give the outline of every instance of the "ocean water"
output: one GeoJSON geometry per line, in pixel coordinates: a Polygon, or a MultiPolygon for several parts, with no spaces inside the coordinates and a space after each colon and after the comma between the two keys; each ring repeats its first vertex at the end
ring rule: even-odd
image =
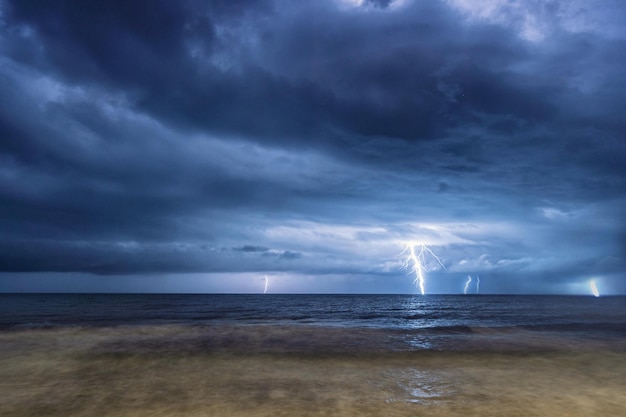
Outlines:
{"type": "Polygon", "coordinates": [[[0,303],[0,415],[7,416],[232,416],[540,416],[622,416],[626,397],[626,297],[517,296],[309,295],[132,295],[1,294],[0,303]]]}
{"type": "Polygon", "coordinates": [[[389,329],[422,329],[520,327],[543,329],[568,328],[575,330],[619,330],[626,327],[626,297],[538,296],[476,295],[467,296],[451,295],[292,295],[266,294],[262,295],[132,294],[0,294],[0,328],[139,325],[154,324],[203,324],[312,325],[353,328],[357,327],[389,329]]]}
{"type": "MultiPolygon", "coordinates": [[[[1,294],[0,299],[0,329],[124,326],[183,325],[208,326],[268,326],[317,327],[341,329],[377,329],[393,339],[388,346],[394,349],[440,349],[456,348],[471,341],[506,341],[521,335],[527,340],[529,335],[546,335],[567,337],[581,341],[626,342],[626,297],[524,296],[481,295],[462,296],[427,295],[240,295],[105,294],[1,294]]],[[[371,342],[380,344],[379,338],[371,342]]]]}

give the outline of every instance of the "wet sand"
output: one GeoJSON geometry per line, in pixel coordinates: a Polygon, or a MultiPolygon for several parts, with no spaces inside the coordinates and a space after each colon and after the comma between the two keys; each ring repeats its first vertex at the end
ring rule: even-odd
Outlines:
{"type": "Polygon", "coordinates": [[[465,329],[441,335],[392,330],[272,326],[148,326],[144,327],[64,328],[0,331],[0,416],[472,416],[621,416],[626,406],[626,351],[623,340],[590,339],[549,332],[526,332],[516,329],[481,330],[465,329]]]}

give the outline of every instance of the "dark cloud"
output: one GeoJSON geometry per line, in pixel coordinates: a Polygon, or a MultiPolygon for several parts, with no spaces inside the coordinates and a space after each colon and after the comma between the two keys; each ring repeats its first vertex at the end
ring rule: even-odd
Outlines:
{"type": "Polygon", "coordinates": [[[290,251],[283,251],[279,256],[280,259],[291,260],[298,259],[302,257],[303,256],[302,253],[290,251]]]}
{"type": "Polygon", "coordinates": [[[608,14],[592,7],[573,14],[570,3],[554,2],[541,9],[530,3],[513,9],[505,2],[494,2],[492,10],[454,0],[344,2],[336,0],[302,3],[275,1],[136,1],[51,2],[6,0],[0,3],[0,254],[0,271],[119,273],[288,271],[294,274],[399,274],[397,254],[403,241],[426,240],[448,255],[449,277],[479,269],[507,289],[507,276],[528,273],[529,286],[548,289],[595,274],[611,277],[614,288],[622,288],[624,256],[625,125],[621,107],[626,98],[626,34],[614,18],[626,12],[617,2],[608,14]]]}
{"type": "Polygon", "coordinates": [[[365,2],[364,0],[364,5],[371,5],[375,7],[381,8],[385,8],[389,7],[393,0],[366,0],[365,2]]]}
{"type": "Polygon", "coordinates": [[[245,245],[244,246],[232,248],[234,251],[245,252],[265,252],[269,251],[269,248],[259,246],[245,245]]]}
{"type": "Polygon", "coordinates": [[[15,27],[26,26],[32,33],[14,53],[16,60],[23,49],[41,49],[40,57],[22,60],[43,69],[50,69],[71,83],[94,83],[109,88],[120,88],[130,95],[137,107],[175,122],[181,127],[307,143],[330,136],[338,130],[352,134],[408,139],[432,138],[441,135],[445,128],[472,117],[473,112],[516,114],[524,120],[536,121],[548,111],[544,86],[516,85],[517,74],[493,70],[515,62],[525,52],[511,52],[524,47],[504,31],[494,27],[489,34],[482,27],[476,30],[464,28],[445,7],[435,2],[417,3],[406,13],[370,13],[342,16],[326,5],[278,12],[273,8],[261,8],[259,13],[243,13],[244,8],[224,14],[222,8],[186,2],[174,4],[151,3],[150,8],[140,3],[95,2],[78,6],[61,2],[52,4],[19,2],[8,8],[15,27]],[[469,32],[461,41],[452,34],[459,31],[469,32]]]}

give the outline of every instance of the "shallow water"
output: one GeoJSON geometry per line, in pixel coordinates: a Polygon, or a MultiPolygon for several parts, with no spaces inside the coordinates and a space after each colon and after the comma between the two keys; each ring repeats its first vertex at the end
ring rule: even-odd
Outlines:
{"type": "Polygon", "coordinates": [[[620,416],[626,403],[626,346],[621,338],[592,338],[547,331],[539,332],[516,328],[460,330],[451,343],[435,339],[437,346],[420,347],[415,338],[423,336],[420,332],[403,329],[353,328],[230,324],[197,326],[161,325],[117,327],[90,327],[12,330],[0,332],[0,413],[5,416],[353,416],[620,416]]]}
{"type": "Polygon", "coordinates": [[[622,416],[626,401],[626,297],[464,296],[235,295],[4,295],[0,295],[0,410],[2,416],[394,416],[622,416]]]}

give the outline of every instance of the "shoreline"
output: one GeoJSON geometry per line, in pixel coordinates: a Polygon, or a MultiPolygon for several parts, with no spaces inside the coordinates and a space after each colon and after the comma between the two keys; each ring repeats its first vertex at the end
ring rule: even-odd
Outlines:
{"type": "Polygon", "coordinates": [[[8,416],[68,416],[91,415],[111,416],[188,415],[240,416],[303,415],[349,415],[520,416],[618,416],[626,400],[626,362],[623,343],[573,339],[508,331],[458,333],[459,341],[446,351],[409,345],[401,332],[372,329],[347,329],[294,326],[164,326],[32,329],[0,332],[0,395],[8,400],[0,404],[0,414],[8,416]]]}
{"type": "Polygon", "coordinates": [[[295,353],[302,352],[355,353],[370,353],[430,351],[445,352],[544,352],[605,350],[626,352],[626,331],[616,324],[599,330],[595,328],[582,330],[569,325],[544,327],[540,326],[503,326],[497,327],[457,326],[401,329],[395,328],[325,326],[321,325],[235,323],[211,324],[195,324],[165,323],[154,324],[105,325],[101,326],[84,325],[21,327],[0,328],[0,338],[33,334],[63,334],[97,336],[108,340],[109,346],[104,342],[100,348],[108,349],[164,352],[172,348],[194,352],[228,351],[243,353],[295,353]],[[110,342],[117,337],[118,343],[110,342]]]}

